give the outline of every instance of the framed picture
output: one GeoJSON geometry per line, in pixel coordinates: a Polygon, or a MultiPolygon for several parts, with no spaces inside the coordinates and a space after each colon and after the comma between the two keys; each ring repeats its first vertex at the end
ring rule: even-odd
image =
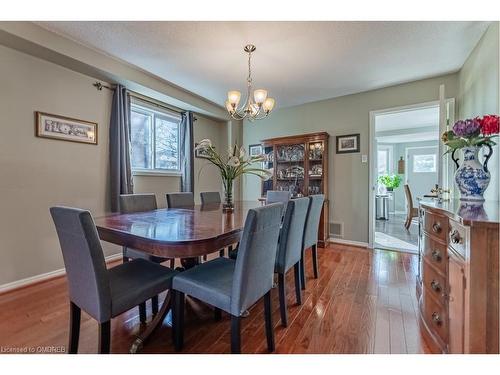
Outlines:
{"type": "MultiPolygon", "coordinates": [[[[195,148],[195,157],[198,158],[203,158],[207,159],[208,157],[207,153],[205,149],[197,149],[195,148]]],[[[197,147],[198,145],[198,143],[195,143],[195,147],[197,147]]]]}
{"type": "Polygon", "coordinates": [[[98,127],[97,123],[67,117],[63,116],[50,114],[36,111],[35,114],[35,118],[36,136],[38,137],[62,140],[74,142],[85,143],[97,145],[98,127]]]}
{"type": "Polygon", "coordinates": [[[250,157],[262,155],[263,153],[263,149],[261,144],[252,144],[254,145],[249,145],[249,155],[250,157]]]}
{"type": "Polygon", "coordinates": [[[355,153],[360,152],[360,134],[353,134],[351,135],[344,135],[336,137],[336,154],[349,153],[355,153]]]}

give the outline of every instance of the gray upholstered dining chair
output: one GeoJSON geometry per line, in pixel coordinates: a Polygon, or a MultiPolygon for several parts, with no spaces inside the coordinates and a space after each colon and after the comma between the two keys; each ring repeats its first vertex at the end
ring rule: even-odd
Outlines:
{"type": "Polygon", "coordinates": [[[301,305],[301,290],[300,267],[300,262],[302,254],[302,242],[310,199],[308,198],[298,198],[288,202],[282,224],[275,266],[275,271],[278,275],[278,282],[281,323],[285,328],[288,322],[287,315],[287,308],[285,278],[286,272],[294,266],[296,300],[301,305]]]}
{"type": "Polygon", "coordinates": [[[239,247],[238,256],[236,260],[225,258],[217,258],[178,274],[173,280],[172,287],[174,295],[174,341],[176,350],[181,350],[183,345],[184,298],[185,293],[215,307],[217,313],[223,310],[231,315],[231,353],[240,353],[241,349],[240,326],[240,320],[245,311],[264,296],[265,314],[265,322],[268,351],[274,351],[274,336],[272,320],[271,295],[271,289],[273,285],[273,274],[276,257],[278,240],[280,230],[282,203],[278,203],[249,210],[247,216],[239,247]]]}
{"type": "MultiPolygon", "coordinates": [[[[152,211],[157,209],[157,203],[155,194],[122,194],[120,197],[120,209],[121,213],[128,213],[152,211]]],[[[123,262],[127,262],[131,259],[143,259],[157,263],[161,263],[167,261],[168,259],[151,255],[141,251],[123,246],[123,262]]],[[[139,305],[139,314],[141,323],[146,322],[146,307],[145,303],[139,305]]],[[[158,300],[158,296],[154,296],[151,301],[152,309],[152,313],[155,315],[158,311],[159,305],[158,300]]],[[[175,259],[170,259],[170,266],[173,270],[175,263],[175,259]]]]}
{"type": "Polygon", "coordinates": [[[89,211],[66,207],[52,207],[50,210],[59,239],[66,271],[69,290],[70,308],[69,353],[77,353],[80,328],[81,309],[85,311],[99,323],[99,353],[110,353],[110,320],[115,317],[155,296],[171,287],[172,278],[176,272],[167,267],[141,259],[135,259],[107,270],[105,261],[99,237],[93,220],[89,211]]]}
{"type": "Polygon", "coordinates": [[[286,204],[290,199],[292,194],[288,191],[287,191],[268,190],[266,194],[266,204],[276,203],[277,202],[281,202],[286,204]]]}
{"type": "Polygon", "coordinates": [[[221,197],[219,192],[200,192],[201,203],[202,205],[206,204],[210,204],[221,203],[221,197]]]}
{"type": "Polygon", "coordinates": [[[174,193],[168,193],[166,194],[167,206],[169,208],[179,208],[183,207],[194,206],[194,196],[192,192],[178,192],[174,193]]]}
{"type": "MultiPolygon", "coordinates": [[[[208,205],[221,203],[221,197],[219,192],[200,192],[200,197],[202,206],[203,205],[208,205]]],[[[223,257],[225,254],[225,249],[221,249],[219,252],[219,256],[223,257]]],[[[228,246],[228,251],[231,252],[232,250],[232,246],[228,246]]],[[[207,256],[205,255],[203,256],[204,260],[207,260],[207,256]]]]}
{"type": "Polygon", "coordinates": [[[302,289],[305,289],[306,285],[305,264],[305,253],[306,249],[311,248],[312,256],[314,277],[318,278],[317,246],[319,225],[324,199],[324,195],[320,194],[309,196],[310,202],[306,222],[302,244],[303,250],[300,264],[301,266],[301,279],[302,289]]]}

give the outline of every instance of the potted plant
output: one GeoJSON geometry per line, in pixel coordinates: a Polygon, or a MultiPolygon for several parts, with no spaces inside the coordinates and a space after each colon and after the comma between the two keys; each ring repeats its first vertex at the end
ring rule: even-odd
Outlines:
{"type": "Polygon", "coordinates": [[[219,154],[213,146],[210,139],[204,139],[196,146],[196,150],[202,150],[207,160],[219,168],[220,174],[224,190],[223,212],[231,212],[234,210],[233,193],[234,180],[244,174],[252,174],[257,176],[264,180],[270,177],[271,173],[265,169],[253,167],[252,165],[257,162],[263,162],[265,159],[265,155],[248,156],[244,148],[240,148],[236,145],[229,147],[227,153],[219,154]]]}
{"type": "Polygon", "coordinates": [[[457,167],[455,174],[455,181],[459,189],[461,200],[475,200],[480,201],[484,200],[483,194],[490,182],[490,173],[487,167],[487,163],[493,152],[492,146],[496,144],[493,140],[499,133],[499,115],[486,115],[481,118],[477,117],[473,119],[460,120],[455,123],[452,130],[445,132],[442,136],[442,140],[449,148],[446,153],[451,152],[453,160],[457,167]],[[478,152],[483,147],[487,147],[489,151],[484,160],[483,164],[479,163],[478,152]],[[461,166],[459,166],[458,159],[454,157],[457,150],[463,150],[463,161],[461,166]]]}
{"type": "Polygon", "coordinates": [[[390,175],[387,174],[379,176],[378,181],[378,182],[382,184],[386,187],[387,191],[393,191],[393,189],[397,188],[400,186],[401,182],[401,177],[398,175],[390,175]]]}

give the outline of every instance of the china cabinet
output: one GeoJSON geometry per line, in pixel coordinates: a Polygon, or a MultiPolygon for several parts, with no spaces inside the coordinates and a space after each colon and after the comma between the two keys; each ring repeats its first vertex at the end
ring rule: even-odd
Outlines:
{"type": "Polygon", "coordinates": [[[323,248],[328,238],[328,208],[329,204],[328,197],[328,142],[329,134],[325,132],[298,135],[261,140],[266,159],[263,166],[272,171],[272,178],[262,183],[262,197],[265,197],[268,190],[290,191],[293,198],[317,194],[325,194],[325,201],[320,222],[318,245],[323,248]]]}

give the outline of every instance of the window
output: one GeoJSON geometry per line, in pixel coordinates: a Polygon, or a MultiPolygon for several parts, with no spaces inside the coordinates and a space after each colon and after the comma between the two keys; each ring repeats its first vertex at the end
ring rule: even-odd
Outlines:
{"type": "Polygon", "coordinates": [[[436,155],[434,154],[428,154],[426,155],[414,155],[413,162],[413,172],[416,173],[429,173],[436,172],[436,155]]]}
{"type": "Polygon", "coordinates": [[[389,174],[392,172],[392,146],[386,145],[379,145],[377,152],[377,160],[378,176],[389,174]]]}
{"type": "Polygon", "coordinates": [[[135,171],[177,172],[180,170],[179,159],[179,133],[180,115],[175,114],[166,110],[151,107],[145,104],[134,102],[131,105],[130,131],[131,143],[131,167],[135,171]]]}

